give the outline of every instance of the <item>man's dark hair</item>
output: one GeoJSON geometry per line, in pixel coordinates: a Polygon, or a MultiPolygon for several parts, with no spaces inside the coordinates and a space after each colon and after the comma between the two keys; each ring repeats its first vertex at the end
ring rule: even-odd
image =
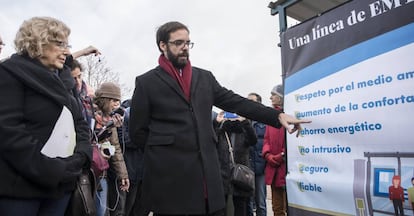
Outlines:
{"type": "Polygon", "coordinates": [[[168,42],[170,38],[170,33],[174,32],[178,30],[184,29],[188,32],[189,32],[188,27],[183,24],[179,22],[175,21],[171,21],[173,22],[168,22],[159,27],[156,34],[156,42],[160,52],[162,53],[163,52],[160,47],[159,45],[161,41],[168,43],[168,42]]]}
{"type": "Polygon", "coordinates": [[[83,68],[80,62],[75,59],[74,58],[71,66],[71,69],[72,71],[77,68],[79,68],[82,73],[83,69],[83,68]]]}
{"type": "Polygon", "coordinates": [[[263,103],[262,102],[262,98],[259,94],[255,93],[250,93],[247,95],[251,95],[256,96],[257,100],[257,102],[263,103]]]}

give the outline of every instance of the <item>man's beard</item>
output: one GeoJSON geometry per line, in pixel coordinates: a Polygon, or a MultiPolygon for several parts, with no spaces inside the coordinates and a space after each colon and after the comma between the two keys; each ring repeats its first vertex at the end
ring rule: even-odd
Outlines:
{"type": "Polygon", "coordinates": [[[167,49],[167,57],[174,67],[175,67],[179,69],[183,69],[185,66],[187,64],[189,55],[187,51],[183,52],[183,53],[178,55],[174,55],[170,50],[171,49],[167,49]],[[182,57],[184,56],[187,57],[183,60],[182,58],[179,59],[179,57],[182,57]]]}

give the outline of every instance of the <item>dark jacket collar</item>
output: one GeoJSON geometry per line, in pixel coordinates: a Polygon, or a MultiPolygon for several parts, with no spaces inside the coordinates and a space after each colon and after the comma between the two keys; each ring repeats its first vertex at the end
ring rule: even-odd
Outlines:
{"type": "Polygon", "coordinates": [[[9,59],[2,63],[2,66],[11,74],[27,86],[41,94],[51,98],[58,103],[65,106],[70,107],[69,96],[68,92],[74,87],[74,81],[70,73],[70,68],[65,65],[63,69],[56,72],[51,71],[44,66],[39,60],[31,58],[27,55],[22,55],[14,54],[9,59]]]}
{"type": "MultiPolygon", "coordinates": [[[[172,78],[166,71],[159,66],[158,66],[154,69],[156,69],[156,74],[165,82],[172,88],[173,88],[175,92],[177,92],[178,95],[187,102],[186,98],[177,81],[172,78]]],[[[194,92],[196,91],[196,87],[198,82],[199,76],[198,71],[196,68],[192,67],[192,75],[190,91],[190,95],[193,96],[194,92]]]]}

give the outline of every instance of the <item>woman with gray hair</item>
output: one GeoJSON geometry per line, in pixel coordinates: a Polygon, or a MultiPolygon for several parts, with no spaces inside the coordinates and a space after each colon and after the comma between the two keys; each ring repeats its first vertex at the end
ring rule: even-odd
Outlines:
{"type": "Polygon", "coordinates": [[[70,30],[63,22],[49,17],[34,17],[23,22],[18,31],[14,41],[17,53],[0,64],[0,98],[6,102],[0,108],[0,169],[2,173],[0,180],[0,215],[23,215],[27,216],[44,215],[64,215],[67,206],[79,175],[83,167],[88,167],[91,159],[92,149],[91,149],[89,128],[81,113],[81,107],[78,101],[73,95],[74,81],[71,76],[70,65],[73,59],[68,42],[70,30]]]}

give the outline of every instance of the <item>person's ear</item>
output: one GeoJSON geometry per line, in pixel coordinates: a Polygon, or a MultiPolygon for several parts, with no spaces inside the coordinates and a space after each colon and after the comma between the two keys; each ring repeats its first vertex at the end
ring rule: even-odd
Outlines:
{"type": "Polygon", "coordinates": [[[167,44],[165,42],[161,41],[160,40],[160,45],[159,43],[160,48],[163,52],[164,54],[167,50],[167,44]]]}

